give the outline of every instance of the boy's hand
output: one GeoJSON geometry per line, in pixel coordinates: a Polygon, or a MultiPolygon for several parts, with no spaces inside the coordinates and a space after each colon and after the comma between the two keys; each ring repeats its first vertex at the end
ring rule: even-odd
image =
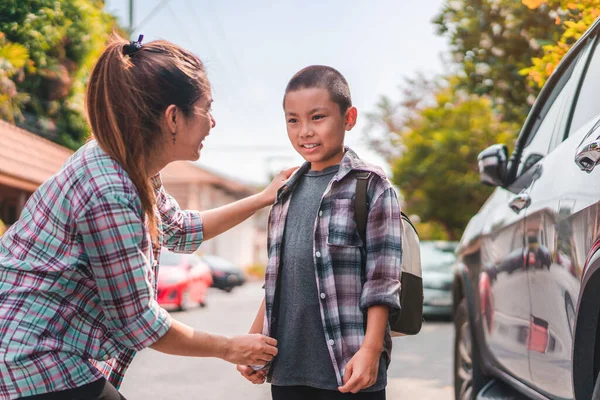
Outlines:
{"type": "Polygon", "coordinates": [[[244,365],[237,365],[237,369],[241,374],[246,379],[254,384],[263,384],[266,379],[266,372],[263,370],[255,371],[252,367],[244,365]]]}
{"type": "Polygon", "coordinates": [[[275,202],[278,190],[287,182],[294,171],[298,169],[298,167],[292,167],[294,168],[287,169],[280,172],[272,181],[262,192],[261,195],[265,198],[265,202],[269,205],[273,204],[275,202]]]}
{"type": "Polygon", "coordinates": [[[347,364],[343,380],[344,385],[342,387],[338,387],[338,390],[343,393],[356,393],[375,384],[377,380],[381,351],[377,352],[363,347],[358,351],[347,364]]]}

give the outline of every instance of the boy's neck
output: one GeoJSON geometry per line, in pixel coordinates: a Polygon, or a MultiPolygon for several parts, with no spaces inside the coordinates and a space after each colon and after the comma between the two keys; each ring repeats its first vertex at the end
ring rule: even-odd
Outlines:
{"type": "Polygon", "coordinates": [[[341,153],[326,160],[318,162],[311,162],[310,165],[310,169],[311,171],[315,171],[317,172],[325,170],[325,169],[333,166],[340,165],[343,158],[345,154],[345,150],[341,152],[341,153]]]}

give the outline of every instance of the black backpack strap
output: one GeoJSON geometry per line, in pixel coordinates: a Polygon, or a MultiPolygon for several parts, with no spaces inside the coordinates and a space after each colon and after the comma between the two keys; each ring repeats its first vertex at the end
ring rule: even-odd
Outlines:
{"type": "Polygon", "coordinates": [[[368,182],[371,174],[370,172],[359,172],[357,175],[357,179],[355,195],[355,201],[354,205],[355,211],[355,220],[359,234],[363,244],[363,247],[366,251],[366,228],[368,212],[367,189],[368,182]]]}

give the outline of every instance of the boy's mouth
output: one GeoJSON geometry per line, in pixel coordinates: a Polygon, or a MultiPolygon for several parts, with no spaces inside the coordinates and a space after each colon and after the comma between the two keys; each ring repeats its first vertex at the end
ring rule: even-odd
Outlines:
{"type": "Polygon", "coordinates": [[[314,143],[312,144],[302,144],[301,147],[305,149],[313,149],[321,145],[317,144],[314,144],[314,143]]]}

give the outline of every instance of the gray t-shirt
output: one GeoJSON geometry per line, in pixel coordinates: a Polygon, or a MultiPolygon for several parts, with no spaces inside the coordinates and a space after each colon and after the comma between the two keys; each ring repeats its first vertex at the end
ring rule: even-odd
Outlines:
{"type": "MultiPolygon", "coordinates": [[[[308,386],[330,390],[337,390],[338,386],[333,365],[329,353],[322,324],[320,307],[313,256],[314,227],[323,194],[334,175],[339,170],[339,166],[333,166],[321,171],[308,171],[297,183],[294,189],[286,220],[282,251],[281,281],[279,310],[276,323],[278,346],[279,352],[271,368],[271,384],[279,386],[308,386]]],[[[386,386],[385,361],[380,359],[380,369],[377,383],[366,391],[381,390],[386,386]]]]}

